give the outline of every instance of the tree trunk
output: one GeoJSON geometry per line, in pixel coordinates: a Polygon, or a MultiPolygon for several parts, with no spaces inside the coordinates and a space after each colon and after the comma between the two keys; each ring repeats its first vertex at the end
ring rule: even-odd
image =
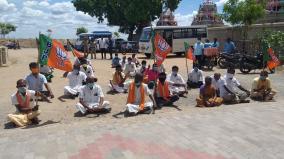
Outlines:
{"type": "Polygon", "coordinates": [[[133,39],[133,33],[135,29],[135,26],[132,26],[132,28],[131,26],[129,30],[128,41],[132,41],[133,39]]]}

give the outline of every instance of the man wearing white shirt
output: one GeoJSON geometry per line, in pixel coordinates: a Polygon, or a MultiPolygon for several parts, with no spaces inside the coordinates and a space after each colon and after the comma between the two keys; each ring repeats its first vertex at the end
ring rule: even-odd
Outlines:
{"type": "Polygon", "coordinates": [[[232,68],[228,68],[227,73],[224,77],[224,81],[223,85],[220,89],[220,96],[224,99],[224,103],[231,104],[243,103],[247,103],[251,101],[245,99],[250,96],[250,91],[249,91],[242,87],[239,81],[234,77],[235,71],[236,70],[232,68]],[[237,89],[237,88],[242,91],[244,92],[239,92],[237,89]]]}
{"type": "Polygon", "coordinates": [[[101,55],[102,59],[106,59],[106,49],[108,48],[106,43],[106,39],[105,41],[103,37],[101,37],[101,39],[99,41],[99,45],[101,53],[101,55]]]}
{"type": "Polygon", "coordinates": [[[76,108],[84,115],[85,115],[88,113],[100,113],[104,112],[108,113],[112,110],[111,109],[109,105],[109,102],[104,100],[104,95],[101,88],[97,83],[96,85],[97,79],[93,77],[88,77],[86,80],[86,85],[81,87],[79,94],[79,103],[76,104],[76,108]]]}
{"type": "Polygon", "coordinates": [[[80,67],[76,65],[73,66],[73,71],[68,73],[67,76],[67,77],[69,80],[69,85],[64,87],[64,95],[67,95],[71,97],[71,98],[75,98],[79,93],[79,91],[81,87],[86,80],[87,76],[82,72],[80,71],[80,67]]]}
{"type": "Polygon", "coordinates": [[[174,94],[176,94],[180,96],[184,96],[185,93],[188,93],[186,86],[186,84],[182,76],[178,73],[179,69],[178,66],[173,66],[172,69],[172,73],[168,74],[167,79],[166,79],[169,83],[170,87],[170,91],[174,94]]]}
{"type": "Polygon", "coordinates": [[[86,73],[84,74],[88,77],[92,77],[90,76],[94,77],[94,73],[93,68],[89,65],[88,64],[86,59],[85,59],[81,61],[80,71],[84,73],[86,73]]]}
{"type": "Polygon", "coordinates": [[[132,58],[130,57],[128,58],[128,62],[129,63],[125,64],[124,71],[125,74],[128,74],[132,77],[134,77],[136,73],[136,67],[135,63],[132,62],[132,58]]]}
{"type": "Polygon", "coordinates": [[[188,74],[188,80],[187,82],[188,88],[200,88],[203,84],[203,73],[202,71],[198,69],[199,68],[195,66],[193,70],[188,74]]]}
{"type": "Polygon", "coordinates": [[[217,97],[220,97],[220,88],[221,90],[223,86],[225,82],[225,81],[223,77],[222,78],[220,73],[215,73],[212,77],[211,75],[212,80],[212,84],[215,88],[216,89],[216,93],[217,97]]]}

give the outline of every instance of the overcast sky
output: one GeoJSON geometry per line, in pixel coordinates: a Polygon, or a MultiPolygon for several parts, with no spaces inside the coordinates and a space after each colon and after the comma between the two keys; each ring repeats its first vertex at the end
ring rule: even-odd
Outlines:
{"type": "MultiPolygon", "coordinates": [[[[7,36],[13,38],[35,38],[39,32],[45,33],[50,28],[53,32],[52,36],[55,38],[75,38],[76,28],[82,26],[86,27],[90,31],[107,30],[113,32],[118,30],[118,27],[110,27],[106,25],[106,22],[101,24],[97,24],[97,19],[85,14],[81,12],[76,11],[73,5],[70,0],[0,0],[0,22],[8,22],[13,24],[17,26],[17,31],[12,33],[7,36]]],[[[178,25],[190,25],[192,21],[194,13],[196,14],[200,4],[204,1],[202,0],[182,0],[178,8],[175,12],[176,20],[178,21],[178,25]]],[[[221,13],[223,5],[227,0],[214,0],[217,4],[219,13],[220,11],[221,13]]]]}

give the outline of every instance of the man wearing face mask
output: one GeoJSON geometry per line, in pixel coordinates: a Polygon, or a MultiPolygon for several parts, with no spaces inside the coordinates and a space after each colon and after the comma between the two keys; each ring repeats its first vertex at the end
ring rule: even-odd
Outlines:
{"type": "Polygon", "coordinates": [[[228,68],[227,73],[224,77],[225,83],[223,83],[223,85],[220,90],[220,96],[224,99],[224,103],[229,104],[246,103],[250,102],[249,100],[245,100],[250,96],[250,91],[249,91],[242,87],[239,81],[234,77],[235,71],[235,69],[233,68],[228,68]],[[242,91],[244,92],[239,92],[237,89],[237,88],[242,91]]]}
{"type": "Polygon", "coordinates": [[[46,96],[49,97],[54,98],[53,92],[52,91],[49,85],[45,76],[39,73],[39,67],[38,63],[33,62],[29,64],[29,67],[31,71],[31,74],[27,76],[26,75],[25,81],[26,79],[27,85],[29,90],[32,90],[40,92],[46,96]],[[45,92],[43,86],[45,86],[46,90],[45,92]]]}
{"type": "Polygon", "coordinates": [[[268,72],[266,71],[261,71],[260,76],[254,79],[253,84],[252,82],[251,97],[254,100],[263,101],[267,101],[272,100],[276,93],[276,91],[272,90],[271,86],[271,82],[269,78],[268,77],[268,72]]]}
{"type": "Polygon", "coordinates": [[[129,63],[125,64],[124,71],[125,74],[129,74],[131,76],[129,77],[134,77],[136,73],[136,67],[135,63],[132,62],[132,58],[130,57],[128,58],[128,62],[129,63]]]}
{"type": "Polygon", "coordinates": [[[170,91],[169,83],[166,80],[167,75],[164,72],[159,74],[157,85],[155,92],[155,99],[157,103],[157,106],[160,107],[165,106],[169,106],[173,105],[173,103],[179,100],[179,96],[177,95],[172,94],[170,91]]]}
{"type": "Polygon", "coordinates": [[[76,104],[76,108],[84,115],[85,115],[88,113],[104,113],[102,112],[109,113],[111,110],[110,105],[108,101],[104,101],[104,96],[103,92],[101,88],[97,83],[96,85],[97,79],[93,77],[88,77],[86,80],[86,85],[81,87],[79,95],[79,103],[76,104]]]}
{"type": "Polygon", "coordinates": [[[180,96],[185,96],[183,95],[188,93],[187,89],[186,85],[187,86],[182,76],[178,73],[179,69],[178,66],[173,66],[172,69],[172,73],[170,74],[168,74],[167,78],[167,82],[169,82],[170,87],[170,91],[174,93],[172,94],[176,94],[180,96]]]}
{"type": "Polygon", "coordinates": [[[152,69],[148,70],[146,74],[147,74],[148,79],[148,83],[151,82],[156,81],[158,77],[159,73],[158,71],[158,67],[157,64],[153,64],[152,67],[152,69]]]}
{"type": "Polygon", "coordinates": [[[64,95],[66,95],[73,99],[77,96],[78,96],[79,92],[79,91],[81,87],[84,83],[85,82],[87,77],[84,73],[80,71],[80,66],[76,65],[73,66],[73,71],[68,73],[67,76],[67,77],[69,81],[69,85],[64,87],[64,95]]]}
{"type": "Polygon", "coordinates": [[[143,75],[138,73],[138,74],[135,75],[134,81],[128,82],[125,84],[125,88],[128,88],[128,95],[126,107],[126,112],[125,110],[126,115],[135,115],[138,113],[151,113],[154,107],[155,109],[156,107],[156,103],[154,99],[152,91],[150,90],[149,89],[147,85],[143,83],[143,75]],[[146,102],[146,95],[150,97],[151,102],[146,102]]]}
{"type": "Polygon", "coordinates": [[[188,80],[187,82],[188,88],[200,88],[203,84],[203,71],[199,70],[198,67],[195,66],[193,70],[188,74],[188,80]]]}
{"type": "Polygon", "coordinates": [[[86,73],[84,74],[88,77],[94,77],[94,75],[95,77],[94,72],[91,66],[87,64],[87,60],[85,59],[81,61],[80,71],[84,73],[86,73]]]}
{"type": "Polygon", "coordinates": [[[26,81],[22,79],[21,79],[17,81],[16,89],[17,88],[18,89],[16,93],[15,93],[11,96],[12,104],[13,106],[14,104],[17,110],[16,113],[12,114],[8,114],[8,120],[12,122],[17,126],[22,127],[32,123],[37,124],[39,123],[37,116],[41,115],[40,114],[40,110],[38,110],[38,105],[36,105],[35,98],[36,96],[40,96],[46,100],[49,101],[45,96],[43,96],[40,92],[32,90],[28,90],[26,87],[26,81]]]}
{"type": "Polygon", "coordinates": [[[216,89],[216,93],[217,97],[220,97],[220,92],[221,86],[222,88],[225,82],[223,76],[222,78],[220,73],[215,73],[213,74],[215,75],[211,76],[212,80],[212,84],[215,88],[216,89]]]}
{"type": "Polygon", "coordinates": [[[113,73],[113,77],[111,81],[110,79],[110,83],[109,85],[110,91],[119,92],[117,93],[122,93],[127,91],[128,90],[124,88],[124,83],[128,77],[128,75],[125,75],[122,71],[121,65],[117,65],[116,67],[116,71],[113,73]]]}

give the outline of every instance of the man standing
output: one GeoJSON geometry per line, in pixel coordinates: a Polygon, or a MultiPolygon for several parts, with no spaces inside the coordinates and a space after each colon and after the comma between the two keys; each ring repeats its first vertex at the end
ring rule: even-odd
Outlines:
{"type": "Polygon", "coordinates": [[[102,59],[106,59],[106,52],[107,46],[106,42],[103,38],[102,36],[101,39],[99,41],[99,45],[101,53],[101,55],[102,59]]]}
{"type": "Polygon", "coordinates": [[[32,90],[28,90],[26,87],[26,81],[22,79],[21,79],[17,81],[16,89],[17,88],[18,89],[16,93],[15,93],[11,96],[12,104],[13,106],[14,104],[17,110],[16,113],[12,114],[8,114],[8,120],[12,122],[16,125],[20,127],[22,127],[26,126],[31,123],[38,124],[39,122],[37,117],[40,115],[40,110],[38,110],[38,105],[36,105],[35,98],[36,96],[40,96],[46,100],[49,101],[45,96],[43,96],[40,92],[32,90]]]}
{"type": "Polygon", "coordinates": [[[108,44],[107,42],[108,47],[108,51],[110,55],[110,59],[113,59],[112,52],[113,51],[114,43],[112,38],[111,35],[108,39],[108,44]]]}
{"type": "Polygon", "coordinates": [[[249,100],[245,100],[250,96],[250,91],[249,91],[242,87],[239,81],[234,77],[235,73],[235,69],[231,68],[228,68],[227,73],[224,77],[225,84],[224,82],[223,85],[220,90],[220,96],[224,99],[224,103],[229,104],[246,103],[250,102],[249,100]],[[244,92],[240,92],[236,89],[238,88],[244,92]]]}
{"type": "Polygon", "coordinates": [[[151,113],[153,109],[153,107],[156,108],[156,103],[152,93],[149,89],[147,85],[143,83],[143,75],[138,73],[139,74],[136,74],[133,82],[129,82],[125,84],[125,88],[128,88],[128,96],[127,100],[126,109],[125,113],[128,115],[135,115],[138,113],[151,113]],[[146,95],[148,95],[151,100],[151,102],[146,102],[146,95]]]}
{"type": "Polygon", "coordinates": [[[188,88],[200,88],[203,84],[203,71],[199,70],[197,66],[195,66],[193,70],[189,73],[188,77],[188,81],[187,82],[188,88]]]}
{"type": "Polygon", "coordinates": [[[176,94],[180,96],[185,96],[183,95],[188,93],[186,83],[183,78],[178,72],[179,70],[178,66],[173,66],[172,69],[172,73],[167,76],[167,82],[169,82],[170,87],[170,91],[174,93],[172,94],[176,94]]]}
{"type": "Polygon", "coordinates": [[[204,45],[201,41],[201,39],[202,38],[198,37],[197,41],[194,46],[194,55],[198,63],[198,67],[201,68],[203,63],[203,55],[204,45]]]}
{"type": "Polygon", "coordinates": [[[260,76],[254,79],[252,85],[251,94],[251,98],[254,100],[263,101],[267,101],[272,100],[276,93],[276,92],[272,90],[271,86],[271,82],[269,78],[268,77],[268,72],[266,71],[261,71],[260,76]]]}
{"type": "Polygon", "coordinates": [[[37,63],[33,62],[29,64],[29,67],[31,71],[31,74],[27,76],[26,77],[25,79],[27,83],[29,91],[30,90],[32,90],[40,92],[46,96],[49,97],[54,98],[54,96],[45,76],[39,73],[39,65],[37,63]],[[43,86],[45,86],[46,90],[47,91],[44,91],[43,86]]]}
{"type": "Polygon", "coordinates": [[[97,79],[93,77],[88,77],[86,80],[86,85],[81,87],[79,95],[79,103],[76,104],[76,108],[84,115],[85,115],[88,113],[98,113],[105,112],[109,113],[111,110],[110,106],[108,101],[104,101],[104,95],[101,88],[97,83],[96,85],[97,79]]]}
{"type": "Polygon", "coordinates": [[[68,73],[67,76],[67,77],[69,80],[69,85],[64,87],[64,95],[68,95],[69,96],[73,99],[79,95],[80,88],[81,88],[83,84],[86,80],[87,76],[82,72],[80,70],[80,66],[74,65],[73,67],[73,71],[68,73]]]}

